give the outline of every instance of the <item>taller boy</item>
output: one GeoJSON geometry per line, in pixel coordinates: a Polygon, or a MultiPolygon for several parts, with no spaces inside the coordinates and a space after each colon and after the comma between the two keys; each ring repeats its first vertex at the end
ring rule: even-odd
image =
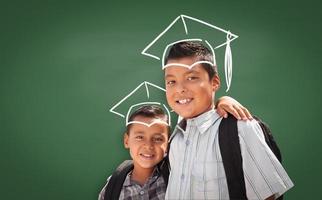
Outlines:
{"type": "MultiPolygon", "coordinates": [[[[171,146],[169,154],[171,169],[168,186],[166,194],[166,199],[229,199],[228,189],[225,174],[218,142],[218,128],[222,118],[218,115],[214,109],[215,92],[220,88],[220,81],[217,71],[216,66],[212,65],[213,61],[213,56],[208,48],[201,43],[197,42],[180,42],[172,46],[166,59],[165,72],[166,95],[168,103],[173,110],[184,119],[176,126],[172,137],[171,146]]],[[[240,143],[246,189],[248,199],[275,199],[294,185],[283,168],[264,141],[263,134],[261,129],[255,120],[251,121],[238,121],[238,131],[240,143]]]]}

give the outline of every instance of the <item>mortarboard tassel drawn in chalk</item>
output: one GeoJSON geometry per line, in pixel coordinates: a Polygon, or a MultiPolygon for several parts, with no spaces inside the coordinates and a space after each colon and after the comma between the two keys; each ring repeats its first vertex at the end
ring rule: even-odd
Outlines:
{"type": "Polygon", "coordinates": [[[185,15],[179,15],[176,19],[171,22],[155,39],[144,48],[141,54],[161,61],[162,65],[162,70],[174,64],[169,65],[165,65],[165,56],[168,49],[173,45],[180,42],[189,41],[193,41],[204,42],[208,46],[211,51],[213,55],[213,63],[206,61],[199,61],[189,66],[182,64],[175,64],[175,65],[189,68],[190,69],[196,65],[202,63],[206,63],[212,65],[216,65],[216,61],[215,50],[221,47],[226,46],[225,55],[225,59],[224,63],[226,83],[227,87],[226,92],[228,91],[231,85],[232,75],[232,55],[231,50],[230,43],[238,37],[238,36],[234,34],[229,31],[223,29],[201,20],[185,15]],[[189,28],[187,25],[188,20],[198,23],[214,30],[214,31],[218,31],[224,33],[226,37],[226,40],[215,44],[210,40],[203,38],[189,38],[190,34],[189,33],[189,28]],[[148,52],[153,46],[157,45],[157,42],[163,38],[166,33],[178,23],[182,23],[185,32],[186,38],[174,41],[168,42],[162,53],[162,57],[154,53],[148,52]]]}

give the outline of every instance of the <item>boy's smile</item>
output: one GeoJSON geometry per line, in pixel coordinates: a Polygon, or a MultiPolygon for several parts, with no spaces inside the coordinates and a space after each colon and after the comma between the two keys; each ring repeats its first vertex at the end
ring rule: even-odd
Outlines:
{"type": "Polygon", "coordinates": [[[165,74],[166,94],[167,100],[171,108],[179,115],[184,118],[192,118],[197,116],[213,108],[214,103],[214,95],[215,91],[219,88],[219,78],[216,74],[210,81],[207,71],[203,68],[201,64],[196,65],[190,69],[186,67],[178,66],[174,65],[177,63],[180,64],[191,65],[197,61],[194,57],[186,57],[178,59],[172,59],[167,62],[171,64],[171,66],[165,68],[165,74]]]}
{"type": "Polygon", "coordinates": [[[177,103],[182,104],[188,104],[189,103],[194,99],[190,98],[186,98],[184,99],[183,99],[176,101],[177,103]]]}
{"type": "Polygon", "coordinates": [[[165,154],[167,148],[168,134],[168,126],[163,123],[159,123],[160,119],[157,119],[140,116],[134,118],[135,121],[143,122],[148,124],[155,123],[150,127],[143,124],[133,123],[131,125],[129,133],[124,135],[124,144],[126,148],[129,148],[131,156],[134,162],[135,170],[146,169],[154,169],[155,165],[157,165],[163,158],[165,154]]]}
{"type": "Polygon", "coordinates": [[[175,97],[175,103],[178,105],[176,105],[179,109],[179,107],[184,108],[184,107],[188,108],[188,106],[190,106],[194,99],[189,97],[181,96],[177,97],[175,97]]]}

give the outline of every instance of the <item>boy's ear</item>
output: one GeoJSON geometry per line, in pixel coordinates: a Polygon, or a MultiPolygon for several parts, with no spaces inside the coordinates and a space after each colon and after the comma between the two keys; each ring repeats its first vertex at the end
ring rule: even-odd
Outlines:
{"type": "Polygon", "coordinates": [[[124,147],[128,149],[129,147],[128,143],[129,137],[127,133],[124,133],[123,141],[124,143],[124,147]]]}
{"type": "Polygon", "coordinates": [[[211,81],[212,83],[213,91],[217,91],[220,87],[220,79],[218,75],[219,74],[215,74],[211,81]]]}

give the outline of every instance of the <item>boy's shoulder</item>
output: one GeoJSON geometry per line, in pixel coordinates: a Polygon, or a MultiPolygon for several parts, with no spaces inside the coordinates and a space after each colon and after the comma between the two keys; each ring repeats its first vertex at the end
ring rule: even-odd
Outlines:
{"type": "Polygon", "coordinates": [[[122,162],[108,179],[106,184],[102,190],[99,196],[99,200],[104,199],[108,197],[118,198],[120,194],[124,182],[127,176],[133,169],[133,161],[131,160],[126,160],[122,162]]]}
{"type": "MultiPolygon", "coordinates": [[[[113,173],[107,180],[108,183],[107,186],[113,188],[117,187],[121,187],[129,173],[131,173],[133,170],[134,169],[133,160],[125,160],[119,165],[113,173]]],[[[154,170],[152,175],[151,176],[155,175],[159,176],[159,175],[167,178],[169,171],[168,157],[165,157],[158,165],[154,166],[154,170]]],[[[164,180],[167,181],[167,180],[168,179],[164,180]]]]}
{"type": "Polygon", "coordinates": [[[254,120],[237,120],[237,124],[238,130],[239,135],[246,137],[253,137],[255,136],[261,138],[259,139],[264,139],[263,131],[259,124],[257,120],[253,119],[254,120]]]}
{"type": "MultiPolygon", "coordinates": [[[[107,180],[107,182],[101,191],[99,195],[99,200],[110,199],[118,199],[120,196],[123,186],[130,186],[133,184],[131,180],[129,175],[132,171],[134,169],[133,160],[126,160],[121,163],[113,173],[107,180]]],[[[156,181],[158,182],[157,187],[162,187],[166,188],[167,183],[169,174],[168,163],[166,163],[164,158],[162,162],[155,166],[154,172],[153,172],[152,176],[156,178],[157,179],[151,179],[152,181],[156,181]]]]}
{"type": "Polygon", "coordinates": [[[222,119],[219,126],[219,132],[223,132],[236,133],[236,137],[238,135],[244,142],[249,143],[258,143],[257,141],[261,141],[260,143],[265,142],[265,138],[263,130],[260,125],[261,121],[259,122],[257,118],[252,120],[237,120],[234,116],[230,115],[229,116],[228,118],[222,118],[222,119]]]}

